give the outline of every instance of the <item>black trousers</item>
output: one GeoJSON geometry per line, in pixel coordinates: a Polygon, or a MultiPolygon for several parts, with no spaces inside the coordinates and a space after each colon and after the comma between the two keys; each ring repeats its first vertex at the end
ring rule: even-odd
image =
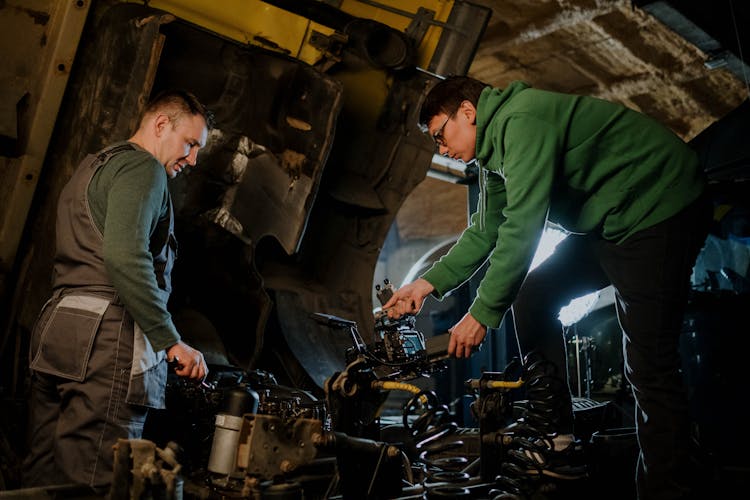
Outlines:
{"type": "MultiPolygon", "coordinates": [[[[690,278],[696,258],[705,241],[711,221],[712,209],[710,198],[704,196],[670,219],[634,234],[619,245],[593,236],[571,235],[561,242],[551,256],[527,276],[512,309],[519,350],[523,354],[536,350],[559,367],[561,374],[565,374],[567,364],[566,345],[557,313],[573,299],[611,285],[615,288],[617,316],[623,331],[623,354],[626,378],[632,387],[636,405],[635,419],[640,450],[636,475],[638,498],[642,500],[664,500],[688,497],[691,490],[689,463],[690,421],[687,397],[682,378],[679,339],[690,287],[690,278]]],[[[573,428],[572,405],[570,412],[562,419],[560,432],[571,432],[573,428]]]]}

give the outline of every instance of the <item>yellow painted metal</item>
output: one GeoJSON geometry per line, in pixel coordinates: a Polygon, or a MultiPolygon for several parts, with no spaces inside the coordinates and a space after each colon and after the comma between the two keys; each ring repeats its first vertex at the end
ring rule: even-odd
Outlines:
{"type": "MultiPolygon", "coordinates": [[[[310,64],[315,64],[324,54],[307,43],[313,30],[326,35],[332,34],[335,30],[312,22],[308,19],[278,8],[258,0],[223,0],[219,2],[212,0],[155,0],[149,2],[149,6],[169,12],[187,21],[242,43],[261,46],[267,49],[281,52],[310,64]]],[[[133,3],[143,3],[138,0],[133,3]]]]}
{"type": "MultiPolygon", "coordinates": [[[[412,18],[396,12],[403,12],[415,15],[420,7],[435,12],[434,22],[444,23],[447,21],[454,4],[454,0],[376,0],[372,1],[350,0],[343,0],[341,6],[342,10],[352,15],[375,20],[400,31],[405,31],[412,19],[412,18]],[[382,4],[382,8],[375,6],[382,4]]],[[[443,28],[438,26],[431,26],[417,49],[417,65],[426,69],[438,44],[443,28]]]]}
{"type": "MultiPolygon", "coordinates": [[[[313,22],[306,18],[258,0],[223,0],[219,2],[212,0],[150,0],[149,6],[167,11],[187,21],[242,43],[260,46],[287,54],[313,66],[326,56],[308,42],[313,31],[329,36],[334,33],[333,29],[313,22]]],[[[341,10],[354,16],[375,20],[400,31],[405,30],[420,7],[435,11],[435,20],[443,24],[448,18],[455,0],[382,0],[378,1],[344,0],[341,5],[341,10]]],[[[432,25],[418,48],[417,64],[422,67],[427,66],[437,46],[443,27],[432,25]]],[[[131,0],[134,4],[142,1],[131,0]]]]}
{"type": "MultiPolygon", "coordinates": [[[[151,0],[148,5],[169,12],[180,18],[236,41],[282,52],[307,64],[315,65],[331,57],[309,43],[313,31],[329,36],[335,32],[332,28],[315,23],[309,19],[284,10],[259,0],[223,0],[219,2],[212,0],[151,0]]],[[[446,22],[454,5],[455,0],[343,0],[339,8],[352,16],[375,20],[401,32],[406,31],[421,7],[434,12],[433,23],[427,30],[417,50],[415,63],[420,67],[427,68],[437,47],[446,22]]],[[[391,74],[375,68],[361,69],[337,72],[336,76],[348,90],[344,96],[344,106],[367,128],[373,127],[386,101],[392,79],[391,74]]],[[[368,139],[363,136],[362,141],[367,143],[368,139]]]]}

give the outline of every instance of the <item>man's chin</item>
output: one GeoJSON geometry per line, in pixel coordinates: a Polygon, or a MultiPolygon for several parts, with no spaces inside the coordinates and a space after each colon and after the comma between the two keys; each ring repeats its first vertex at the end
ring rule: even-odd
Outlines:
{"type": "Polygon", "coordinates": [[[178,176],[182,171],[182,169],[180,165],[176,163],[174,164],[173,164],[171,168],[168,169],[168,174],[170,178],[174,178],[178,176]]]}

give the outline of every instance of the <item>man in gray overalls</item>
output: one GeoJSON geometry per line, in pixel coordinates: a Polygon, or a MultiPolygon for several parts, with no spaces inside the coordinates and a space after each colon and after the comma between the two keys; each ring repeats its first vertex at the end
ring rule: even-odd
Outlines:
{"type": "Polygon", "coordinates": [[[184,168],[195,165],[198,151],[205,143],[213,117],[192,94],[182,91],[165,91],[148,103],[137,132],[127,141],[116,143],[83,160],[61,193],[57,211],[53,295],[43,308],[31,336],[30,359],[32,386],[29,427],[31,434],[30,452],[25,463],[25,486],[77,483],[90,486],[98,493],[106,493],[112,480],[113,446],[119,439],[140,439],[148,408],[164,408],[167,361],[175,362],[177,375],[201,382],[209,372],[202,353],[182,342],[166,306],[171,291],[170,274],[176,253],[172,202],[166,183],[184,168]]]}

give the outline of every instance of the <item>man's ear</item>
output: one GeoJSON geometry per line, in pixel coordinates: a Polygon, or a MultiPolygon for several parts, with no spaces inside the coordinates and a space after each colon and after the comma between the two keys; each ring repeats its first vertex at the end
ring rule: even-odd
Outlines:
{"type": "Polygon", "coordinates": [[[157,137],[160,137],[166,128],[166,127],[170,125],[170,120],[168,116],[164,114],[160,113],[155,116],[154,122],[154,131],[157,137]]]}
{"type": "Polygon", "coordinates": [[[463,114],[466,118],[468,122],[472,124],[476,124],[476,109],[474,105],[468,100],[463,100],[459,108],[459,113],[463,114]]]}

